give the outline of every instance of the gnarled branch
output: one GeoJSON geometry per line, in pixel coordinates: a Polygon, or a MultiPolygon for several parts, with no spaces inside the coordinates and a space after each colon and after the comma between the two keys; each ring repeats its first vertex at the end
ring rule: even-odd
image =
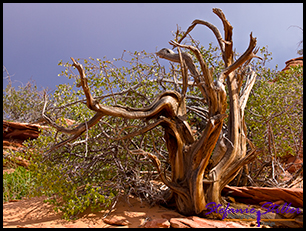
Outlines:
{"type": "MultiPolygon", "coordinates": [[[[200,74],[195,65],[190,54],[183,52],[181,52],[182,57],[186,63],[187,66],[197,85],[203,96],[206,100],[207,102],[207,93],[205,89],[205,87],[203,87],[204,83],[202,79],[201,78],[200,74]]],[[[155,53],[158,57],[166,59],[173,62],[180,63],[179,55],[170,49],[164,48],[159,51],[155,53]]]]}
{"type": "Polygon", "coordinates": [[[261,59],[263,58],[259,57],[254,54],[258,51],[256,49],[254,53],[253,51],[256,46],[256,42],[257,44],[256,38],[253,37],[251,32],[250,37],[250,41],[249,46],[245,52],[232,64],[228,67],[222,71],[219,77],[219,81],[223,83],[226,77],[232,72],[238,68],[246,62],[251,59],[255,57],[261,59]]]}
{"type": "Polygon", "coordinates": [[[71,129],[66,128],[57,124],[51,120],[47,115],[46,117],[45,111],[47,103],[47,96],[45,92],[44,99],[45,101],[42,113],[42,117],[47,123],[58,131],[68,134],[74,135],[65,140],[57,144],[52,146],[47,152],[48,153],[62,146],[67,143],[76,139],[83,134],[86,130],[87,127],[87,129],[92,127],[99,122],[99,121],[104,115],[103,113],[99,112],[98,112],[88,121],[80,124],[76,127],[71,129]]]}
{"type": "Polygon", "coordinates": [[[222,37],[220,32],[217,27],[210,23],[209,22],[197,19],[193,21],[191,26],[189,27],[185,33],[178,42],[179,43],[181,43],[184,38],[192,31],[197,24],[205,25],[206,26],[210,29],[212,30],[215,35],[220,46],[221,51],[224,52],[225,48],[225,45],[226,41],[224,41],[222,37]]]}
{"type": "MultiPolygon", "coordinates": [[[[49,118],[45,113],[47,101],[45,98],[45,103],[42,115],[43,118],[46,122],[59,131],[68,134],[72,134],[73,136],[53,146],[48,152],[49,152],[79,137],[86,130],[86,126],[89,128],[95,125],[104,115],[108,115],[118,117],[130,119],[149,119],[163,115],[171,118],[176,117],[181,120],[180,124],[185,128],[180,130],[187,143],[191,143],[194,141],[192,135],[189,125],[182,119],[186,112],[184,108],[184,103],[182,104],[181,94],[175,91],[167,91],[162,93],[156,98],[152,104],[144,108],[136,108],[112,106],[108,106],[102,105],[92,97],[87,81],[87,79],[82,65],[76,62],[74,58],[71,58],[74,67],[76,67],[80,74],[81,84],[85,94],[88,108],[97,112],[89,121],[81,124],[74,128],[70,129],[58,125],[49,118]]],[[[140,131],[146,132],[164,121],[160,120],[152,125],[150,125],[140,131]]],[[[119,139],[125,139],[133,136],[135,134],[130,134],[119,139]]],[[[185,85],[187,85],[186,80],[185,76],[185,85]]],[[[138,130],[137,134],[139,134],[138,130]]]]}
{"type": "MultiPolygon", "coordinates": [[[[193,52],[200,63],[201,69],[202,70],[204,79],[200,82],[204,82],[205,85],[204,86],[206,89],[207,90],[211,87],[212,79],[211,73],[210,72],[207,66],[207,65],[203,59],[201,54],[197,48],[193,47],[194,46],[180,44],[174,41],[170,41],[169,44],[175,46],[183,48],[186,48],[193,52]]],[[[200,75],[199,77],[201,78],[202,76],[200,75]]]]}

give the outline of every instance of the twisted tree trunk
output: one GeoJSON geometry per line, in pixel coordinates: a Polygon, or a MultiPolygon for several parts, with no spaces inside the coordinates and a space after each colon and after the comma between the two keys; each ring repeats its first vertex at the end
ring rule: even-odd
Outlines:
{"type": "MultiPolygon", "coordinates": [[[[191,145],[184,147],[182,152],[187,154],[182,158],[184,164],[181,175],[184,178],[177,178],[173,180],[184,188],[183,193],[174,191],[174,195],[178,209],[183,213],[189,215],[193,213],[198,214],[205,210],[206,204],[211,202],[220,203],[222,189],[235,177],[241,168],[255,156],[255,148],[248,139],[248,141],[252,149],[246,157],[246,126],[244,122],[244,110],[247,100],[256,78],[256,74],[250,70],[246,73],[245,67],[253,57],[257,57],[255,48],[257,40],[250,35],[250,43],[248,48],[244,54],[235,62],[233,61],[232,38],[232,27],[220,9],[213,9],[213,12],[218,15],[223,22],[225,34],[225,38],[223,39],[218,29],[210,23],[199,20],[195,20],[178,43],[174,42],[169,43],[175,46],[186,48],[193,52],[198,60],[203,74],[202,75],[196,70],[191,58],[187,53],[183,56],[197,85],[206,99],[209,107],[209,116],[207,125],[199,140],[191,145]],[[225,65],[224,69],[217,80],[213,84],[211,75],[199,52],[196,48],[179,44],[185,37],[197,24],[203,24],[210,28],[216,36],[219,43],[225,65]],[[229,109],[228,130],[226,134],[222,129],[223,121],[226,116],[224,113],[227,107],[226,102],[226,93],[223,83],[226,78],[229,97],[229,109]],[[241,89],[244,75],[247,79],[243,89],[241,89]],[[243,69],[239,67],[246,63],[243,69]],[[240,68],[240,73],[236,70],[240,68]]],[[[161,57],[176,62],[180,61],[175,53],[164,49],[156,53],[161,57]]]]}
{"type": "Polygon", "coordinates": [[[169,155],[169,162],[171,166],[171,177],[166,176],[157,156],[139,149],[130,152],[140,155],[146,155],[151,158],[157,169],[163,182],[171,189],[171,195],[167,200],[174,200],[179,211],[184,215],[201,214],[206,210],[206,204],[210,202],[221,203],[221,191],[237,174],[242,167],[253,158],[256,152],[254,147],[246,137],[246,127],[244,121],[244,110],[249,95],[255,81],[256,74],[246,66],[252,58],[256,56],[256,40],[251,33],[249,46],[243,55],[234,62],[232,44],[232,27],[220,9],[213,9],[214,13],[222,20],[225,33],[224,39],[217,28],[210,23],[200,20],[195,20],[179,42],[172,41],[169,43],[178,49],[178,53],[165,48],[156,53],[160,58],[164,58],[181,64],[183,81],[182,93],[175,91],[167,91],[159,95],[153,103],[145,108],[137,109],[102,105],[93,98],[88,87],[87,80],[83,67],[72,58],[73,65],[79,71],[81,80],[80,85],[83,89],[87,100],[87,105],[89,109],[96,111],[96,115],[89,121],[80,125],[73,129],[67,129],[56,124],[43,113],[44,120],[61,132],[72,134],[70,138],[52,147],[49,152],[79,137],[83,132],[96,124],[105,115],[130,119],[145,119],[153,122],[137,132],[131,133],[120,139],[126,139],[148,131],[160,125],[164,128],[164,135],[169,155]],[[218,41],[223,57],[225,68],[215,81],[198,49],[196,47],[179,44],[198,23],[206,26],[213,31],[218,41]],[[188,83],[188,68],[196,84],[207,103],[209,112],[206,126],[199,139],[195,140],[187,121],[185,100],[188,83]],[[201,71],[197,70],[190,54],[181,52],[180,48],[189,49],[195,56],[199,62],[201,71]],[[225,85],[227,85],[229,101],[229,115],[225,114],[227,107],[227,97],[225,85]],[[224,120],[228,115],[228,131],[222,130],[224,120]],[[249,142],[251,150],[247,155],[246,143],[249,142]],[[244,76],[246,78],[243,86],[244,76]]]}

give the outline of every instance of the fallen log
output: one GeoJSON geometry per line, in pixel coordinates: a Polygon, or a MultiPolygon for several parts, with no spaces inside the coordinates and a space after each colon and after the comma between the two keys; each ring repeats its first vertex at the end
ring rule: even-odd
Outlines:
{"type": "Polygon", "coordinates": [[[244,187],[236,187],[226,185],[222,192],[222,195],[234,197],[236,201],[247,204],[259,204],[263,202],[272,202],[283,201],[291,204],[292,206],[301,208],[303,205],[303,188],[279,188],[257,187],[250,187],[252,186],[244,187]]]}

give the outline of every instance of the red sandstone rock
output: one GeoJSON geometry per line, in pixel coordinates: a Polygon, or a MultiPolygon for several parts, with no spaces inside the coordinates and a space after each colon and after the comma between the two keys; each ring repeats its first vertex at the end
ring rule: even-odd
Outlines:
{"type": "Polygon", "coordinates": [[[171,228],[190,228],[190,226],[189,225],[184,223],[185,219],[184,221],[184,218],[171,218],[170,220],[170,224],[171,228]]]}
{"type": "Polygon", "coordinates": [[[143,227],[146,228],[170,228],[170,223],[167,219],[163,218],[159,218],[161,219],[154,219],[145,223],[143,227]]]}
{"type": "Polygon", "coordinates": [[[298,65],[303,66],[303,56],[300,57],[291,59],[285,62],[286,66],[282,71],[285,71],[290,69],[290,66],[296,66],[298,65]]]}
{"type": "MultiPolygon", "coordinates": [[[[46,129],[50,127],[37,124],[23,123],[15,122],[11,122],[3,120],[3,158],[8,161],[5,161],[3,166],[9,166],[11,162],[18,165],[25,167],[29,165],[28,161],[19,157],[14,157],[11,155],[11,151],[18,151],[24,147],[22,143],[26,140],[31,139],[37,139],[40,134],[40,129],[46,129]]],[[[72,125],[74,122],[73,120],[65,119],[68,125],[72,125]]]]}
{"type": "Polygon", "coordinates": [[[3,138],[6,139],[12,138],[16,139],[23,140],[30,138],[37,138],[40,132],[39,129],[42,128],[46,128],[46,126],[42,126],[37,124],[23,123],[13,122],[5,121],[4,119],[3,124],[3,138]]]}
{"type": "Polygon", "coordinates": [[[107,224],[113,225],[124,226],[130,224],[130,223],[125,217],[121,216],[119,216],[115,215],[115,216],[109,218],[105,218],[103,221],[107,224]]]}

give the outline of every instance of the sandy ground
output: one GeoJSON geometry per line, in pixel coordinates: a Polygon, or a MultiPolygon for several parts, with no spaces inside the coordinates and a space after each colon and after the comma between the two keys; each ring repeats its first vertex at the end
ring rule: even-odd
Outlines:
{"type": "Polygon", "coordinates": [[[13,202],[3,203],[3,227],[31,227],[44,228],[51,227],[49,228],[62,227],[72,228],[81,227],[99,228],[114,227],[124,227],[135,228],[139,227],[148,220],[160,218],[162,214],[175,214],[180,215],[174,211],[170,210],[158,205],[151,207],[147,204],[143,202],[141,203],[139,199],[133,198],[129,198],[130,205],[122,199],[117,204],[114,212],[111,213],[107,218],[115,217],[127,220],[129,224],[122,226],[116,226],[107,224],[102,220],[104,213],[100,212],[92,213],[89,208],[88,212],[84,212],[81,218],[75,221],[68,221],[61,218],[62,213],[54,213],[52,205],[43,202],[44,197],[37,197],[29,199],[13,202]]]}

